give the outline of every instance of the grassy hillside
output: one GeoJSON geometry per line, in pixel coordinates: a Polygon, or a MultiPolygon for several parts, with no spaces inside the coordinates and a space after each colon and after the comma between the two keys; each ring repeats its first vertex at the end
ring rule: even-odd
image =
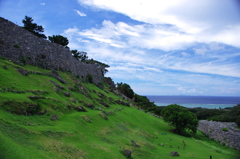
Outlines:
{"type": "Polygon", "coordinates": [[[83,158],[92,159],[125,159],[124,150],[132,150],[132,159],[164,159],[171,158],[170,151],[176,151],[181,155],[176,158],[186,159],[187,158],[208,159],[210,155],[214,159],[229,159],[236,158],[237,151],[221,145],[207,138],[199,132],[193,137],[185,137],[169,132],[172,128],[160,118],[157,118],[136,108],[133,103],[124,99],[117,93],[110,90],[106,84],[103,90],[91,83],[85,83],[69,73],[58,72],[58,74],[66,84],[57,79],[52,76],[52,71],[37,68],[33,66],[22,66],[16,65],[6,60],[0,59],[0,66],[0,159],[61,159],[79,159],[83,158]],[[119,101],[123,101],[130,104],[130,106],[121,105],[119,101]],[[58,120],[51,120],[52,115],[56,115],[58,120]],[[183,139],[186,144],[185,150],[184,148],[183,139]]]}

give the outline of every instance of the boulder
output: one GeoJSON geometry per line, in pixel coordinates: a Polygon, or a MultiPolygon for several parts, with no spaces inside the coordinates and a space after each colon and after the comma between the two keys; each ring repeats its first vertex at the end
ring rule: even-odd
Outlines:
{"type": "Polygon", "coordinates": [[[63,87],[51,80],[48,80],[58,88],[62,89],[63,91],[64,87],[63,87]]]}
{"type": "Polygon", "coordinates": [[[66,97],[70,97],[70,93],[69,92],[65,92],[64,94],[66,97]]]}
{"type": "Polygon", "coordinates": [[[132,151],[128,150],[124,150],[124,155],[128,158],[130,158],[132,153],[132,151]]]}
{"type": "Polygon", "coordinates": [[[101,113],[101,117],[106,120],[108,120],[108,117],[106,115],[102,114],[101,113]]]}
{"type": "Polygon", "coordinates": [[[169,154],[171,154],[171,156],[179,156],[179,153],[175,151],[173,151],[169,154]]]}
{"type": "Polygon", "coordinates": [[[8,69],[6,65],[3,65],[2,68],[7,70],[8,69]]]}
{"type": "Polygon", "coordinates": [[[67,84],[67,82],[61,78],[57,72],[58,71],[53,70],[52,72],[52,76],[60,82],[64,84],[67,84]]]}
{"type": "Polygon", "coordinates": [[[82,112],[87,112],[87,111],[84,107],[80,106],[77,106],[73,108],[76,110],[82,112]]]}
{"type": "Polygon", "coordinates": [[[59,120],[58,119],[57,115],[52,115],[51,118],[52,122],[53,121],[59,120]]]}
{"type": "Polygon", "coordinates": [[[25,70],[21,68],[19,68],[18,71],[19,73],[25,76],[29,75],[28,74],[28,71],[25,70]]]}
{"type": "Polygon", "coordinates": [[[37,99],[46,99],[46,97],[40,96],[29,96],[31,97],[27,97],[32,100],[37,99]]]}
{"type": "Polygon", "coordinates": [[[107,108],[109,107],[109,105],[103,102],[98,102],[107,108]]]}
{"type": "Polygon", "coordinates": [[[91,109],[94,109],[94,105],[92,104],[88,104],[85,106],[91,109]]]}
{"type": "Polygon", "coordinates": [[[133,145],[135,147],[142,147],[139,145],[135,143],[137,142],[133,141],[130,141],[133,145]]]}

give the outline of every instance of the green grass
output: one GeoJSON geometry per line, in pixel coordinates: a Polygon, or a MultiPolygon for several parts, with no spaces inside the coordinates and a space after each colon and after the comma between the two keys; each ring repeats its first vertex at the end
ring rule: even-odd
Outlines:
{"type": "MultiPolygon", "coordinates": [[[[148,158],[155,159],[166,159],[171,158],[170,151],[178,151],[180,156],[176,157],[184,159],[188,158],[207,159],[210,155],[215,159],[232,159],[236,156],[238,151],[231,149],[216,142],[208,138],[199,131],[194,137],[186,137],[175,134],[170,131],[172,128],[160,118],[153,117],[149,114],[136,109],[133,105],[129,107],[117,104],[114,101],[123,99],[112,92],[105,86],[104,91],[92,84],[79,81],[69,73],[57,72],[68,84],[62,84],[51,76],[31,74],[24,76],[17,71],[17,67],[22,67],[5,60],[0,60],[0,159],[14,159],[18,158],[27,159],[50,159],[54,158],[63,159],[67,158],[112,159],[126,159],[122,152],[124,149],[131,150],[133,159],[144,159],[148,158]],[[26,105],[39,105],[39,110],[33,114],[28,116],[14,114],[14,110],[27,111],[26,105]],[[83,106],[89,112],[78,112],[72,108],[76,106],[83,106]],[[53,81],[65,89],[58,92],[55,91],[55,86],[49,80],[53,81]],[[87,108],[85,104],[92,104],[99,109],[94,110],[87,108]],[[42,96],[46,99],[29,99],[30,96],[42,96]],[[111,106],[107,108],[100,104],[99,99],[111,106]],[[58,120],[53,122],[50,118],[54,114],[58,116],[58,120]],[[108,112],[107,120],[102,117],[102,111],[108,112]],[[81,85],[81,89],[71,90],[67,87],[77,88],[76,85],[81,85]],[[64,92],[70,92],[70,97],[65,97],[64,92]],[[130,141],[133,141],[141,147],[135,147],[130,141]],[[185,150],[183,147],[183,139],[186,144],[185,150]],[[38,112],[46,112],[39,116],[38,112]],[[4,64],[8,69],[3,68],[4,64]],[[161,134],[166,132],[166,135],[161,134]]],[[[22,69],[35,72],[50,73],[52,70],[46,70],[27,65],[22,69]]]]}

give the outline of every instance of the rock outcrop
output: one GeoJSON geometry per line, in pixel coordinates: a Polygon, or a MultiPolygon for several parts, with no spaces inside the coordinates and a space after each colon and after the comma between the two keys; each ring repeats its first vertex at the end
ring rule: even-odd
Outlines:
{"type": "Polygon", "coordinates": [[[47,69],[61,71],[68,71],[81,78],[85,78],[89,74],[93,76],[93,83],[101,83],[103,80],[103,76],[101,70],[94,64],[88,64],[81,62],[73,57],[71,52],[69,49],[62,46],[43,39],[36,36],[26,30],[15,24],[1,17],[0,18],[0,56],[8,59],[16,63],[23,64],[28,64],[47,69]]]}
{"type": "Polygon", "coordinates": [[[208,137],[213,139],[223,144],[232,148],[237,148],[235,149],[240,150],[240,129],[235,128],[237,127],[236,123],[232,122],[218,122],[212,121],[200,120],[199,123],[198,129],[208,136],[208,137]]]}

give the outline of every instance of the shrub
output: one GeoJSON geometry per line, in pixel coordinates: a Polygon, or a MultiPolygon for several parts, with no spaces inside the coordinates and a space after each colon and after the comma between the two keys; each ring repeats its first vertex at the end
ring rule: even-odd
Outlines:
{"type": "Polygon", "coordinates": [[[240,117],[239,115],[236,119],[236,123],[238,126],[239,128],[240,126],[240,117]]]}
{"type": "Polygon", "coordinates": [[[120,82],[122,83],[117,83],[117,88],[120,92],[126,96],[131,99],[134,97],[134,92],[128,84],[124,83],[120,82]]]}
{"type": "Polygon", "coordinates": [[[19,44],[17,43],[13,45],[13,47],[18,48],[20,48],[19,44]]]}
{"type": "Polygon", "coordinates": [[[86,78],[87,82],[92,83],[93,83],[93,75],[89,74],[87,74],[86,78]]]}
{"type": "Polygon", "coordinates": [[[222,128],[222,131],[228,132],[228,128],[222,128]]]}

